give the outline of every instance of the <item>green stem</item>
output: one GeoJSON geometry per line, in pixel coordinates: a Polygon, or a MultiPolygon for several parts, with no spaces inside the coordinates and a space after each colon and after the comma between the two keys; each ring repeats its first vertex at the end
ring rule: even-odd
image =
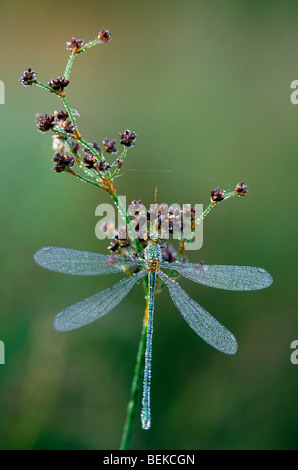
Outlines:
{"type": "MultiPolygon", "coordinates": [[[[127,407],[127,412],[121,441],[120,446],[120,450],[128,450],[130,447],[136,413],[136,408],[138,400],[142,386],[144,367],[145,359],[146,339],[147,331],[147,322],[148,308],[149,302],[147,300],[145,313],[143,322],[143,326],[140,339],[138,350],[137,357],[131,389],[130,400],[127,407]]],[[[149,295],[147,295],[147,299],[149,300],[149,295]]]]}
{"type": "Polygon", "coordinates": [[[54,91],[52,88],[45,84],[41,82],[37,81],[36,82],[35,81],[36,85],[47,90],[48,91],[52,92],[50,93],[55,93],[55,89],[54,91]]]}
{"type": "Polygon", "coordinates": [[[98,187],[100,187],[100,185],[80,175],[74,171],[69,169],[65,171],[71,174],[81,180],[85,182],[86,183],[88,183],[94,185],[98,187]]]}
{"type": "Polygon", "coordinates": [[[78,133],[77,125],[75,120],[71,109],[65,96],[61,96],[61,94],[57,93],[55,90],[41,82],[37,81],[36,80],[36,85],[37,85],[51,92],[51,93],[55,93],[58,97],[59,96],[68,112],[69,115],[72,122],[74,126],[78,133]]]}
{"type": "Polygon", "coordinates": [[[98,39],[91,41],[80,48],[76,53],[72,53],[69,58],[65,71],[64,77],[68,79],[69,78],[70,70],[72,66],[74,59],[77,54],[86,50],[98,44],[104,42],[98,39]]]}
{"type": "MultiPolygon", "coordinates": [[[[120,157],[120,158],[124,163],[125,158],[127,154],[127,149],[128,151],[127,147],[124,147],[123,151],[120,157]]],[[[120,169],[120,167],[115,170],[115,171],[111,176],[111,178],[114,178],[118,173],[120,169]]]]}
{"type": "MultiPolygon", "coordinates": [[[[201,215],[195,222],[195,226],[199,224],[207,215],[212,209],[214,207],[218,205],[220,203],[212,203],[212,201],[201,215]]],[[[224,199],[220,202],[222,202],[226,200],[231,197],[235,196],[236,193],[234,191],[224,195],[224,199]]],[[[188,238],[185,243],[186,246],[192,239],[192,235],[193,237],[194,230],[191,230],[188,238]]]]}
{"type": "Polygon", "coordinates": [[[62,96],[60,96],[61,99],[64,105],[67,110],[69,116],[76,130],[78,131],[77,125],[71,109],[69,104],[66,98],[62,96]]]}
{"type": "Polygon", "coordinates": [[[75,54],[71,54],[68,61],[65,71],[64,77],[67,79],[69,78],[70,70],[74,60],[75,54]]]}
{"type": "Polygon", "coordinates": [[[81,47],[78,52],[83,52],[83,51],[92,47],[103,42],[103,41],[97,38],[98,39],[93,40],[86,44],[81,47]]]}
{"type": "Polygon", "coordinates": [[[137,237],[134,229],[128,216],[126,211],[116,193],[114,194],[110,193],[110,194],[114,201],[118,209],[121,213],[127,225],[130,237],[131,238],[133,239],[137,252],[140,253],[144,250],[143,249],[137,237]]]}

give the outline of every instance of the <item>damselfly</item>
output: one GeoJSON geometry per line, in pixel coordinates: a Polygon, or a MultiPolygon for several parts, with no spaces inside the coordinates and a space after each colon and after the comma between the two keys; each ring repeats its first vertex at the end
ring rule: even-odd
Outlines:
{"type": "Polygon", "coordinates": [[[235,354],[237,350],[237,342],[233,334],[222,325],[189,296],[174,280],[163,272],[161,268],[169,269],[193,281],[204,285],[221,289],[240,291],[258,290],[270,286],[273,281],[269,273],[262,268],[242,266],[207,265],[178,262],[170,263],[162,260],[162,248],[158,242],[151,241],[144,250],[143,257],[112,257],[101,254],[56,247],[45,247],[36,252],[34,259],[41,266],[50,270],[62,273],[77,275],[103,275],[123,271],[127,273],[129,269],[137,266],[142,267],[141,271],[131,275],[112,286],[92,296],[65,309],[56,316],[54,322],[54,328],[59,331],[67,331],[79,328],[95,321],[113,309],[128,293],[137,281],[148,274],[148,317],[143,388],[143,395],[141,417],[143,429],[149,429],[151,424],[150,399],[153,317],[156,280],[156,275],[167,285],[172,300],[190,327],[204,340],[219,351],[228,354],[235,354]]]}

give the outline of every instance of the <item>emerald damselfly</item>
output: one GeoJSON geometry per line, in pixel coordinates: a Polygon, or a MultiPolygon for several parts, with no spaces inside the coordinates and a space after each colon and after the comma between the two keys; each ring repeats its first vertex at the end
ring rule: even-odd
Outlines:
{"type": "Polygon", "coordinates": [[[188,295],[175,280],[165,274],[161,269],[168,269],[200,284],[216,288],[234,291],[247,291],[263,289],[271,285],[273,281],[271,275],[262,268],[243,266],[217,265],[206,265],[181,262],[171,262],[163,261],[161,244],[157,241],[150,241],[140,257],[107,256],[102,254],[57,247],[45,247],[36,252],[34,256],[36,263],[45,268],[56,272],[75,275],[103,275],[122,272],[128,273],[129,269],[136,267],[143,268],[139,272],[129,275],[112,286],[61,311],[54,319],[54,328],[58,331],[70,331],[89,324],[102,317],[114,308],[130,291],[135,284],[146,275],[148,276],[148,309],[147,330],[143,384],[143,393],[141,417],[143,429],[149,429],[151,425],[150,396],[154,300],[157,276],[167,285],[172,300],[190,327],[207,343],[222,352],[231,355],[236,353],[238,346],[234,335],[188,295]]]}

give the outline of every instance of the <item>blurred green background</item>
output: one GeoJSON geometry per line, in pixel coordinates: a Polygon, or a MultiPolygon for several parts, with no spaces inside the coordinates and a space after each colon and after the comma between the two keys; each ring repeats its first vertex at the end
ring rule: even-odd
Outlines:
{"type": "Polygon", "coordinates": [[[78,56],[72,70],[68,96],[72,107],[80,114],[78,121],[82,134],[90,141],[116,138],[126,127],[137,132],[137,144],[129,153],[121,178],[117,179],[117,192],[130,200],[141,199],[146,206],[153,202],[154,189],[157,185],[159,202],[208,204],[210,190],[217,186],[229,189],[243,179],[251,191],[246,198],[234,198],[216,208],[204,222],[204,242],[202,250],[188,253],[192,262],[262,266],[272,274],[275,284],[263,291],[242,293],[215,290],[180,279],[180,284],[197,301],[235,334],[240,347],[236,356],[224,356],[199,339],[186,324],[164,290],[157,298],[154,324],[152,384],[152,430],[143,432],[137,419],[132,444],[133,449],[296,449],[298,440],[298,365],[291,364],[291,342],[298,338],[296,304],[296,170],[298,110],[290,101],[292,81],[298,79],[297,30],[297,1],[164,1],[90,1],[50,5],[46,2],[1,0],[0,29],[1,80],[5,83],[5,104],[1,106],[1,299],[0,338],[5,344],[5,365],[0,365],[0,449],[118,449],[131,385],[144,308],[143,291],[138,287],[112,312],[94,324],[69,333],[56,333],[51,322],[58,311],[118,281],[121,276],[80,278],[45,271],[33,263],[33,253],[42,246],[52,245],[107,253],[108,242],[95,238],[96,205],[110,202],[108,194],[65,175],[52,172],[51,136],[36,131],[35,114],[62,109],[58,98],[37,87],[23,87],[17,80],[30,65],[45,83],[63,73],[68,56],[64,45],[73,37],[91,40],[103,26],[111,31],[112,41],[78,56]]]}

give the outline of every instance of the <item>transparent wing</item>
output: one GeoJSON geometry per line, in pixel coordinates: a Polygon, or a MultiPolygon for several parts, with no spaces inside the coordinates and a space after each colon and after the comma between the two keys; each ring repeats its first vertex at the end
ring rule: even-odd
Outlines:
{"type": "Polygon", "coordinates": [[[231,355],[236,353],[237,349],[237,341],[230,331],[228,330],[198,304],[188,296],[188,295],[178,284],[163,273],[160,270],[158,274],[167,285],[172,299],[178,309],[188,324],[202,339],[215,348],[220,351],[231,355]]]}
{"type": "MultiPolygon", "coordinates": [[[[212,287],[226,290],[245,291],[264,289],[272,284],[273,280],[270,274],[262,268],[255,267],[241,266],[217,265],[183,264],[172,264],[172,269],[173,269],[185,277],[201,284],[212,287]]],[[[171,266],[165,266],[169,268],[171,266]]]]}
{"type": "MultiPolygon", "coordinates": [[[[35,262],[44,268],[57,272],[78,275],[101,275],[114,273],[122,271],[121,267],[124,263],[120,257],[115,257],[107,256],[102,254],[57,247],[44,247],[37,251],[34,256],[35,262]]],[[[132,266],[139,263],[135,261],[128,260],[126,264],[132,266]]]]}
{"type": "Polygon", "coordinates": [[[143,271],[135,275],[129,276],[109,288],[108,288],[65,309],[56,316],[54,320],[54,328],[58,331],[68,331],[76,329],[91,323],[100,318],[113,309],[129,292],[137,281],[147,273],[143,271]]]}

